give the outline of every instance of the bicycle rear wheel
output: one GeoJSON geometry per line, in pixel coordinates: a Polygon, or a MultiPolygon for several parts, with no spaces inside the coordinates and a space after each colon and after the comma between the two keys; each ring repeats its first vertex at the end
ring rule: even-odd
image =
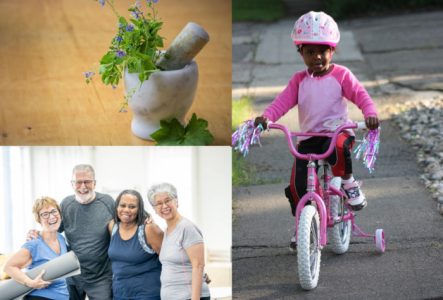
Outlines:
{"type": "MultiPolygon", "coordinates": [[[[350,220],[345,221],[337,222],[333,227],[328,229],[328,236],[330,249],[337,254],[342,254],[346,252],[349,248],[350,240],[352,232],[352,221],[350,220]]],[[[330,199],[330,208],[331,214],[334,220],[339,220],[342,216],[347,214],[347,209],[342,205],[341,201],[344,201],[338,196],[331,196],[330,199]]]]}
{"type": "MultiPolygon", "coordinates": [[[[350,241],[352,233],[352,220],[337,222],[333,227],[328,229],[328,234],[329,246],[332,251],[337,254],[342,254],[346,252],[349,248],[350,241]]],[[[347,209],[342,203],[343,199],[338,196],[330,196],[330,213],[334,220],[338,220],[348,213],[347,209]]],[[[341,178],[335,177],[331,180],[330,185],[334,186],[336,189],[340,189],[341,183],[341,178]]]]}
{"type": "Polygon", "coordinates": [[[321,253],[320,246],[320,228],[318,212],[315,207],[311,205],[308,205],[303,208],[298,225],[297,253],[299,280],[302,288],[306,290],[314,289],[317,286],[319,277],[321,253]]]}

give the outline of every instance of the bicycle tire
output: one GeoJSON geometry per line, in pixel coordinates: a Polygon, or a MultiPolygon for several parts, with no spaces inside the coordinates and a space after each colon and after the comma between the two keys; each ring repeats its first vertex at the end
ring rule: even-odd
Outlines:
{"type": "MultiPolygon", "coordinates": [[[[351,237],[352,233],[352,220],[340,222],[328,229],[328,234],[329,246],[332,252],[336,254],[343,254],[348,251],[351,237]]],[[[343,199],[338,196],[331,196],[329,200],[330,206],[330,213],[334,220],[338,218],[342,215],[348,213],[345,207],[343,212],[341,202],[343,199]]],[[[340,178],[333,178],[330,184],[335,187],[339,189],[341,182],[340,178]]]]}
{"type": "MultiPolygon", "coordinates": [[[[329,246],[332,252],[336,254],[343,254],[348,251],[352,232],[352,224],[351,220],[348,220],[337,223],[331,228],[329,228],[328,232],[329,246]]],[[[344,213],[346,213],[346,209],[343,213],[342,210],[341,203],[342,199],[337,196],[333,196],[330,200],[330,208],[331,214],[334,220],[339,217],[344,213]]]]}
{"type": "Polygon", "coordinates": [[[302,288],[306,290],[311,290],[317,287],[319,277],[320,269],[321,252],[320,247],[320,226],[318,213],[315,207],[311,205],[308,205],[303,208],[298,225],[297,254],[298,267],[299,281],[302,288]]]}

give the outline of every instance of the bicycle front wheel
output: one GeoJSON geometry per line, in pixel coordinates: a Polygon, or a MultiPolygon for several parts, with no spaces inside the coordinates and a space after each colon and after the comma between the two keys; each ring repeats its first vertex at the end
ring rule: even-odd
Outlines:
{"type": "Polygon", "coordinates": [[[319,278],[321,253],[320,246],[320,228],[318,212],[315,207],[311,205],[308,205],[303,208],[298,225],[297,254],[299,279],[302,289],[309,290],[316,288],[319,278]]]}

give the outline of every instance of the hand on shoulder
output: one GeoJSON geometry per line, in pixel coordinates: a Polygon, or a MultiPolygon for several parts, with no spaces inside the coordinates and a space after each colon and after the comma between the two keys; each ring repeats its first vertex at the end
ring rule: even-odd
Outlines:
{"type": "Polygon", "coordinates": [[[30,229],[32,230],[29,230],[26,237],[26,241],[28,241],[32,240],[37,239],[40,233],[39,231],[35,229],[30,229]]]}

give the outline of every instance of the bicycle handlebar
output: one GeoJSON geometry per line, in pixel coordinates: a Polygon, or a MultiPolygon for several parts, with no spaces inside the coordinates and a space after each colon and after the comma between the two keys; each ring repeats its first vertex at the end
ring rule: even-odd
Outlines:
{"type": "Polygon", "coordinates": [[[333,132],[320,132],[316,133],[312,132],[305,133],[297,132],[291,132],[288,127],[281,124],[274,123],[268,122],[268,129],[279,129],[284,133],[288,143],[291,153],[296,157],[303,160],[315,160],[326,159],[332,152],[335,147],[337,137],[339,133],[346,129],[367,129],[365,122],[357,122],[347,123],[340,126],[333,132]],[[314,153],[303,154],[298,152],[291,137],[293,136],[305,136],[314,137],[318,136],[323,137],[330,137],[331,141],[327,151],[322,154],[312,154],[314,153]]]}

